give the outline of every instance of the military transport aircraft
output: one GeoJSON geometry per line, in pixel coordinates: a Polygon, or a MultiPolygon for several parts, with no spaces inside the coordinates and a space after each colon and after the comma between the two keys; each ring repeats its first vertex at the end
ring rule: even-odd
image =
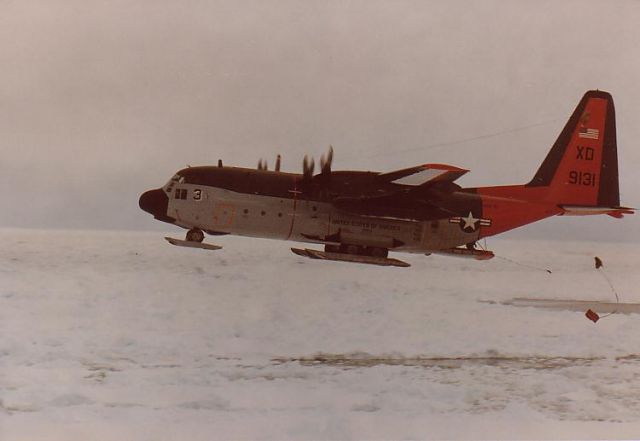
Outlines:
{"type": "Polygon", "coordinates": [[[291,248],[294,253],[309,258],[398,266],[410,266],[405,262],[388,257],[388,251],[427,254],[437,253],[485,260],[495,256],[492,252],[475,246],[477,241],[554,215],[593,215],[606,214],[617,218],[634,213],[633,209],[620,206],[614,104],[610,94],[602,91],[587,91],[531,181],[522,185],[464,188],[453,182],[469,171],[446,164],[425,164],[390,172],[352,171],[331,171],[333,150],[320,160],[320,172],[314,175],[314,161],[304,158],[302,174],[280,172],[280,156],[272,172],[261,159],[256,169],[223,166],[220,160],[216,166],[188,167],[177,172],[164,187],[148,191],[141,195],[138,205],[157,219],[188,229],[185,240],[166,238],[171,244],[213,250],[221,247],[203,242],[205,232],[210,235],[230,234],[323,244],[324,250],[291,248]]]}

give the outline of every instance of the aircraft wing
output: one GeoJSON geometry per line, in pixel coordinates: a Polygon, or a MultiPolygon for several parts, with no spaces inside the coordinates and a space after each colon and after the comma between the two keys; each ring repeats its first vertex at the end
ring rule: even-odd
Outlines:
{"type": "Polygon", "coordinates": [[[430,185],[431,184],[444,181],[452,182],[468,172],[468,170],[445,164],[426,164],[400,170],[379,174],[375,179],[384,182],[413,187],[430,185]]]}
{"type": "Polygon", "coordinates": [[[409,211],[414,216],[418,215],[417,208],[419,208],[419,216],[428,219],[450,216],[451,212],[441,204],[442,197],[460,188],[460,187],[452,182],[469,171],[467,170],[444,164],[427,164],[376,175],[375,180],[379,185],[379,190],[374,193],[367,195],[337,197],[331,201],[334,206],[343,210],[363,215],[373,215],[403,218],[407,216],[409,211]]]}
{"type": "Polygon", "coordinates": [[[335,198],[332,202],[333,206],[342,210],[356,214],[362,215],[381,216],[422,220],[435,219],[451,216],[456,214],[441,204],[439,200],[435,200],[428,197],[415,197],[411,192],[407,193],[401,191],[394,193],[368,197],[343,197],[335,198]]]}

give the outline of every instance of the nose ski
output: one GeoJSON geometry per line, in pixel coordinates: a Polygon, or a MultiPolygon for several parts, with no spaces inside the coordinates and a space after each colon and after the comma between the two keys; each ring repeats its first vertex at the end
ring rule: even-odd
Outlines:
{"type": "Polygon", "coordinates": [[[200,242],[187,240],[183,240],[177,239],[170,237],[165,237],[165,241],[166,240],[171,244],[177,246],[192,248],[196,248],[208,250],[217,250],[222,249],[222,246],[200,242]]]}

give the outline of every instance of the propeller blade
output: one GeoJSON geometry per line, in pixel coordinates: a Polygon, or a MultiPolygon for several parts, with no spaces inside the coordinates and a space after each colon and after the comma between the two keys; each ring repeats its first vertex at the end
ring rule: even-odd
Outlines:
{"type": "Polygon", "coordinates": [[[321,158],[321,172],[324,174],[328,174],[331,172],[331,168],[333,157],[333,147],[329,145],[329,150],[328,150],[326,158],[325,158],[324,154],[321,158]]]}
{"type": "Polygon", "coordinates": [[[315,166],[313,157],[309,161],[309,159],[307,155],[306,154],[303,160],[303,174],[306,179],[310,179],[313,175],[315,166]]]}

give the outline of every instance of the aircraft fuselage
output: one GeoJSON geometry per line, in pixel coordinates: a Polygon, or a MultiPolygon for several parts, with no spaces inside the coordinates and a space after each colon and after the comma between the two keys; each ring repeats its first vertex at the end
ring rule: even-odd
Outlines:
{"type": "Polygon", "coordinates": [[[447,197],[448,215],[438,214],[443,208],[422,207],[413,200],[406,205],[397,199],[394,206],[384,208],[393,215],[379,216],[374,214],[376,207],[361,207],[366,214],[347,212],[326,201],[337,187],[341,194],[354,197],[367,194],[368,182],[378,173],[366,172],[332,172],[332,182],[327,185],[318,182],[306,183],[302,175],[290,173],[231,167],[192,167],[180,171],[162,188],[145,193],[141,199],[141,206],[159,219],[188,229],[197,228],[211,234],[225,234],[327,244],[345,244],[415,253],[425,253],[436,250],[447,249],[474,242],[479,238],[480,230],[481,200],[477,195],[461,192],[458,198],[447,197]],[[451,216],[462,218],[470,215],[472,222],[467,221],[451,222],[451,216]],[[154,204],[144,202],[152,199],[152,193],[158,201],[154,204]]]}

